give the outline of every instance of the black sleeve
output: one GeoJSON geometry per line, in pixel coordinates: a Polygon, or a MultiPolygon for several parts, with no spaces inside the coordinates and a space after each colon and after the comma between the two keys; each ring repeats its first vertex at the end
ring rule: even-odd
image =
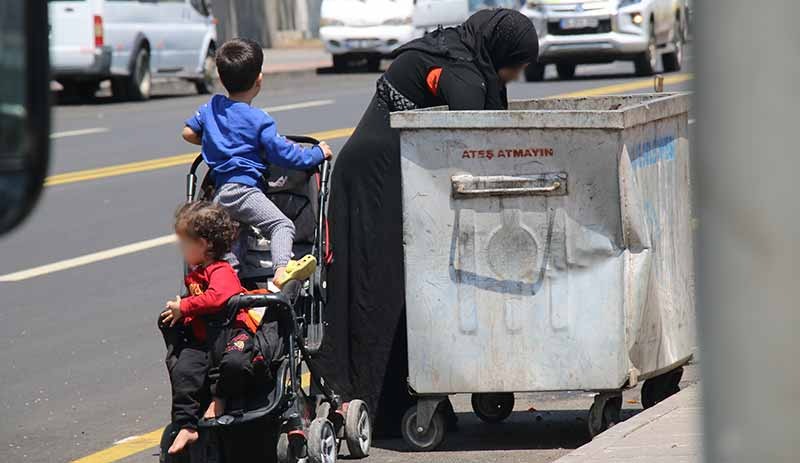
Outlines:
{"type": "Polygon", "coordinates": [[[485,90],[483,80],[475,71],[469,68],[460,66],[444,66],[439,81],[438,91],[440,96],[444,100],[451,110],[483,110],[485,107],[485,90]]]}

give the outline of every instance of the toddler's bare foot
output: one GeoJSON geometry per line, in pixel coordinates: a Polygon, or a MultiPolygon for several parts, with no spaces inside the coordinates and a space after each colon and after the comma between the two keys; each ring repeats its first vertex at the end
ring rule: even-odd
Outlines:
{"type": "Polygon", "coordinates": [[[187,446],[193,443],[198,440],[199,436],[197,431],[193,429],[184,428],[179,431],[172,444],[168,450],[168,453],[172,455],[182,452],[187,446]]]}
{"type": "Polygon", "coordinates": [[[224,399],[216,397],[215,396],[204,414],[204,418],[209,419],[215,418],[219,416],[223,412],[224,408],[224,399]]]}

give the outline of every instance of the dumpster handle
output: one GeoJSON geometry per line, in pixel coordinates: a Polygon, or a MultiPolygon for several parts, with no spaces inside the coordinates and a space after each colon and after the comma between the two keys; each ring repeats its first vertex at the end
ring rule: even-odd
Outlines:
{"type": "Polygon", "coordinates": [[[482,196],[531,195],[553,193],[561,189],[563,184],[561,179],[554,179],[550,185],[544,186],[519,186],[530,180],[513,177],[475,177],[471,175],[455,175],[451,179],[454,196],[482,196]],[[485,185],[498,186],[493,188],[474,188],[477,186],[487,186],[485,185]],[[509,187],[500,186],[505,183],[509,185],[509,187]]]}

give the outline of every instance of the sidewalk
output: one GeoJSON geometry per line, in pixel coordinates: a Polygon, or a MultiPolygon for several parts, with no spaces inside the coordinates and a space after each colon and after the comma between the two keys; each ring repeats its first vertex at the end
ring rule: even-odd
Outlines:
{"type": "Polygon", "coordinates": [[[615,426],[601,434],[592,441],[556,461],[556,463],[608,463],[612,462],[633,463],[702,463],[702,437],[700,423],[702,408],[700,401],[700,384],[695,384],[655,406],[615,426]]]}
{"type": "Polygon", "coordinates": [[[314,73],[320,68],[328,68],[332,66],[332,59],[330,54],[325,51],[321,44],[312,42],[310,45],[299,47],[264,49],[264,63],[263,72],[268,75],[273,74],[314,73]]]}

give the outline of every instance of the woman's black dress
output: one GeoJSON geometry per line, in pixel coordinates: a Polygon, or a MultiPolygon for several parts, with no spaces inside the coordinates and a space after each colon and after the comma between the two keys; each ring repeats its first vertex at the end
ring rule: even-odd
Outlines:
{"type": "Polygon", "coordinates": [[[376,429],[383,434],[396,434],[403,413],[414,402],[408,391],[407,339],[406,334],[402,221],[400,147],[398,131],[390,128],[390,112],[448,104],[451,110],[498,109],[505,106],[505,87],[495,88],[494,95],[501,95],[502,101],[487,104],[487,80],[475,60],[458,58],[471,54],[459,41],[456,29],[439,30],[439,41],[413,42],[399,54],[377,84],[377,91],[354,132],[337,157],[332,177],[329,215],[330,219],[333,260],[328,276],[328,301],[325,318],[327,324],[324,345],[314,364],[336,391],[346,400],[360,398],[366,402],[376,423],[376,429]],[[436,67],[441,68],[436,95],[429,87],[427,79],[429,72],[436,67]],[[455,54],[443,49],[453,47],[456,41],[459,48],[455,54]],[[443,37],[449,37],[450,46],[441,47],[443,37]]]}

